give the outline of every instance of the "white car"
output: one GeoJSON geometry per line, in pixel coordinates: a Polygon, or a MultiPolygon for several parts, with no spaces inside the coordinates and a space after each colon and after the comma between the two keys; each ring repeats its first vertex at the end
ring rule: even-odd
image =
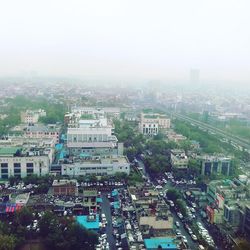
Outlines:
{"type": "Polygon", "coordinates": [[[177,227],[180,227],[180,224],[177,220],[175,223],[177,227]]]}
{"type": "Polygon", "coordinates": [[[195,241],[197,241],[197,236],[193,234],[192,233],[191,238],[195,241]]]}
{"type": "Polygon", "coordinates": [[[188,242],[186,236],[182,236],[182,239],[184,243],[187,243],[188,242]]]}
{"type": "Polygon", "coordinates": [[[176,235],[181,235],[181,232],[178,228],[176,231],[176,235]]]}
{"type": "Polygon", "coordinates": [[[183,219],[183,215],[179,212],[178,211],[177,216],[181,219],[183,219]]]}

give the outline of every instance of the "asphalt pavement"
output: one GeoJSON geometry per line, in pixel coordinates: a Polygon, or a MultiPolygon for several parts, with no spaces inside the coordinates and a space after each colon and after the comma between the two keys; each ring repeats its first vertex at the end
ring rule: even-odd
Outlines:
{"type": "Polygon", "coordinates": [[[103,194],[102,197],[102,213],[104,213],[106,217],[108,224],[107,222],[106,230],[107,238],[107,242],[109,242],[109,244],[110,250],[116,250],[117,248],[115,244],[116,244],[115,237],[114,239],[113,233],[112,218],[110,206],[110,202],[105,194],[103,194]]]}

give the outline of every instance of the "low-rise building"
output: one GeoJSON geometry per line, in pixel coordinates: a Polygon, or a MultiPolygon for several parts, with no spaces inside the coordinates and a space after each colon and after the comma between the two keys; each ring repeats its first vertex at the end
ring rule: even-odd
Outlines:
{"type": "Polygon", "coordinates": [[[158,135],[159,129],[169,129],[170,127],[170,119],[165,116],[167,115],[157,114],[147,114],[141,113],[141,115],[139,125],[139,130],[142,134],[150,136],[158,135]]]}
{"type": "Polygon", "coordinates": [[[21,178],[25,177],[29,175],[36,174],[37,176],[41,176],[45,175],[49,173],[50,161],[49,157],[51,149],[47,148],[29,148],[7,147],[2,147],[0,150],[0,178],[7,179],[11,176],[21,177],[21,178]]]}
{"type": "Polygon", "coordinates": [[[178,244],[178,243],[175,238],[163,237],[165,238],[160,237],[162,238],[156,238],[144,239],[144,243],[147,250],[160,250],[158,249],[167,250],[175,250],[179,249],[178,244]]]}
{"type": "Polygon", "coordinates": [[[200,162],[201,170],[201,174],[204,175],[218,174],[222,174],[227,176],[230,175],[232,166],[232,158],[230,157],[221,156],[213,155],[203,155],[197,158],[200,162]]]}
{"type": "Polygon", "coordinates": [[[119,156],[115,157],[109,156],[106,156],[102,157],[97,157],[93,158],[89,157],[83,158],[75,158],[73,162],[69,163],[62,164],[62,175],[66,175],[72,177],[76,176],[95,175],[101,176],[102,175],[114,175],[117,173],[125,173],[129,175],[130,171],[130,164],[126,156],[119,156]]]}
{"type": "Polygon", "coordinates": [[[21,122],[24,123],[30,123],[32,124],[37,123],[40,117],[45,117],[46,115],[46,111],[42,109],[38,109],[40,110],[26,110],[25,112],[21,112],[21,122]]]}
{"type": "Polygon", "coordinates": [[[83,190],[83,204],[84,210],[86,214],[92,213],[97,211],[97,189],[93,189],[89,190],[83,190]]]}
{"type": "Polygon", "coordinates": [[[62,180],[54,180],[52,186],[52,193],[55,195],[70,195],[77,196],[78,194],[78,186],[77,181],[72,179],[70,180],[64,179],[60,179],[62,180]]]}
{"type": "Polygon", "coordinates": [[[169,141],[172,141],[178,143],[187,139],[187,137],[186,137],[181,134],[179,134],[172,130],[168,130],[170,131],[166,131],[166,136],[169,141]]]}
{"type": "Polygon", "coordinates": [[[166,236],[170,234],[170,233],[173,228],[173,217],[171,216],[165,219],[155,216],[141,216],[139,219],[139,225],[143,235],[146,237],[146,236],[153,235],[156,237],[166,236]]]}
{"type": "Polygon", "coordinates": [[[51,138],[55,139],[56,143],[59,143],[61,127],[55,124],[44,125],[42,124],[35,124],[37,125],[33,125],[27,126],[24,130],[24,136],[32,138],[51,138]]]}
{"type": "Polygon", "coordinates": [[[188,168],[188,164],[189,160],[184,150],[174,149],[176,150],[171,150],[171,164],[173,168],[181,170],[186,170],[188,168]]]}

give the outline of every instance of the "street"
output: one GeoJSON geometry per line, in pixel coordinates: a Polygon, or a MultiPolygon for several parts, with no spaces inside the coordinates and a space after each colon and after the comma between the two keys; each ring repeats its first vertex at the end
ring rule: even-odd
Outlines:
{"type": "Polygon", "coordinates": [[[104,194],[102,194],[102,213],[104,213],[106,217],[108,224],[107,222],[106,230],[107,238],[107,242],[109,242],[109,244],[110,250],[115,250],[117,249],[115,243],[116,245],[115,237],[114,239],[113,233],[112,218],[110,206],[110,203],[106,195],[104,194]]]}

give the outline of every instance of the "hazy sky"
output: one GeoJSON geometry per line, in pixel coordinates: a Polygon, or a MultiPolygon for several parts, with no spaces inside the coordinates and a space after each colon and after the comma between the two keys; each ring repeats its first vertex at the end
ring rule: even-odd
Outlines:
{"type": "Polygon", "coordinates": [[[21,73],[19,72],[35,71],[39,74],[64,75],[121,77],[138,77],[156,79],[166,78],[171,79],[188,79],[190,68],[199,68],[202,79],[237,80],[250,80],[250,0],[244,0],[156,0],[129,0],[119,1],[99,0],[80,1],[68,0],[26,0],[6,1],[2,0],[0,7],[0,76],[21,73]]]}

